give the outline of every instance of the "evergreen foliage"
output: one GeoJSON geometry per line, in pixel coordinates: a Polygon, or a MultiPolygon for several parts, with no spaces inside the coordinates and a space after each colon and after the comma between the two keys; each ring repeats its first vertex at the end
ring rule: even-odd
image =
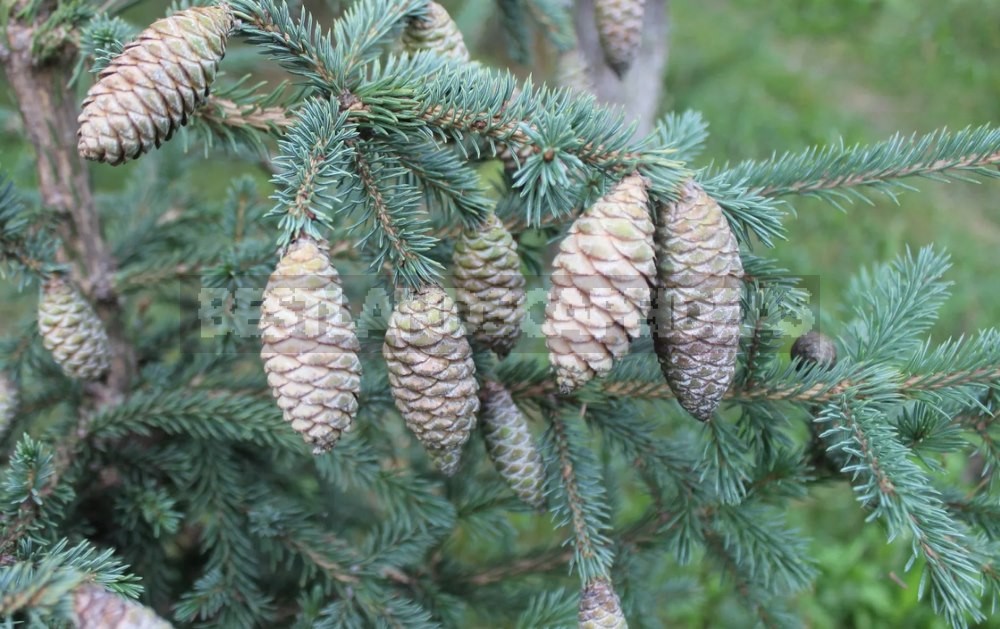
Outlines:
{"type": "MultiPolygon", "coordinates": [[[[698,113],[667,114],[648,137],[636,137],[625,114],[586,95],[518,79],[506,70],[455,61],[429,50],[407,55],[397,44],[407,26],[427,13],[428,0],[356,0],[330,26],[280,0],[229,0],[238,24],[232,35],[293,76],[293,89],[220,76],[205,104],[191,116],[183,143],[199,150],[180,156],[177,139],[129,166],[121,189],[78,192],[75,214],[53,206],[52,196],[0,183],[0,273],[21,291],[67,271],[78,278],[111,337],[111,376],[87,385],[68,379],[43,349],[32,315],[0,342],[0,368],[21,390],[18,414],[0,443],[0,619],[40,627],[74,622],[73,594],[87,583],[139,600],[178,626],[398,627],[479,626],[562,627],[577,624],[578,589],[595,579],[610,579],[632,626],[662,626],[662,607],[696,589],[705,565],[764,627],[798,626],[794,600],[807,593],[821,567],[808,553],[808,535],[787,523],[787,506],[827,481],[841,482],[888,541],[908,545],[924,599],[954,628],[985,621],[1000,596],[998,477],[1000,473],[1000,330],[936,343],[929,332],[949,294],[949,255],[931,246],[857,273],[844,299],[852,309],[833,325],[840,359],[832,365],[787,360],[788,324],[808,315],[811,294],[794,275],[766,255],[786,234],[783,222],[803,194],[840,206],[879,191],[895,199],[914,177],[977,181],[998,175],[1000,130],[989,126],[893,138],[868,146],[835,145],[724,166],[693,166],[708,133],[698,113]],[[503,383],[542,446],[547,514],[534,513],[505,486],[477,437],[464,447],[461,473],[447,479],[406,429],[392,398],[381,348],[392,305],[423,287],[448,284],[454,239],[496,215],[517,238],[524,268],[547,269],[539,242],[560,237],[572,220],[633,171],[645,177],[652,208],[678,200],[680,187],[692,177],[720,205],[741,249],[743,322],[735,379],[713,419],[696,423],[676,404],[646,332],[608,375],[561,395],[534,330],[503,360],[475,345],[476,378],[503,383]],[[282,420],[261,367],[256,329],[262,287],[284,249],[302,234],[327,241],[356,320],[364,365],[358,416],[332,452],[315,456],[282,420]],[[237,170],[220,200],[191,185],[193,171],[220,167],[224,155],[237,170]],[[975,454],[984,463],[975,478],[959,478],[952,467],[975,454]],[[516,167],[500,174],[503,153],[515,155],[516,167]],[[85,221],[87,210],[105,226],[95,233],[85,221]],[[263,167],[268,185],[250,175],[263,167]]],[[[84,85],[142,28],[118,15],[126,3],[32,0],[13,4],[0,35],[0,58],[11,80],[25,54],[62,80],[84,85]]],[[[557,52],[575,47],[570,8],[558,0],[499,0],[498,5],[513,59],[528,62],[536,29],[557,52]]],[[[37,150],[81,170],[74,143],[48,143],[33,136],[37,150]]]]}

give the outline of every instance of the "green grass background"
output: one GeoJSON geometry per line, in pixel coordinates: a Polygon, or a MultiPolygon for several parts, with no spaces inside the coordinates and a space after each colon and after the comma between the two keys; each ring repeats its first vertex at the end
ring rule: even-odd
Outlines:
{"type": "MultiPolygon", "coordinates": [[[[923,133],[945,125],[954,129],[1000,119],[1000,1],[991,0],[671,0],[671,52],[662,111],[700,109],[710,124],[711,136],[701,163],[735,161],[836,141],[842,136],[847,143],[878,141],[897,131],[923,133]]],[[[917,179],[918,192],[905,192],[896,203],[878,196],[874,205],[856,204],[843,213],[830,205],[806,199],[792,199],[798,214],[788,222],[789,238],[772,252],[797,274],[818,276],[823,321],[834,328],[844,316],[838,298],[856,269],[933,242],[951,252],[955,264],[947,277],[956,284],[934,334],[940,338],[972,332],[1000,321],[1000,286],[996,273],[1000,240],[1000,182],[944,184],[917,179]]],[[[866,525],[847,484],[822,486],[791,510],[789,518],[816,538],[812,551],[822,570],[814,589],[797,598],[796,606],[812,628],[943,627],[926,604],[917,603],[919,571],[903,572],[909,552],[906,542],[888,545],[877,525],[866,525]]],[[[740,627],[750,622],[723,585],[707,577],[698,595],[665,605],[665,618],[681,626],[740,627]]],[[[34,175],[17,125],[9,115],[0,120],[0,169],[9,169],[22,189],[30,189],[34,175]]],[[[241,170],[217,158],[212,168],[201,168],[189,183],[212,196],[221,196],[228,176],[241,170]]],[[[33,291],[18,297],[5,292],[0,304],[0,331],[33,304],[33,291]]],[[[476,7],[462,1],[446,2],[471,30],[493,35],[498,29],[474,23],[487,0],[475,0],[476,7]]],[[[161,14],[165,2],[145,2],[127,13],[139,24],[161,14]]],[[[114,187],[131,167],[94,169],[100,186],[114,187]]],[[[10,96],[0,82],[0,106],[11,106],[10,96]]],[[[240,58],[238,46],[230,57],[240,58]]]]}

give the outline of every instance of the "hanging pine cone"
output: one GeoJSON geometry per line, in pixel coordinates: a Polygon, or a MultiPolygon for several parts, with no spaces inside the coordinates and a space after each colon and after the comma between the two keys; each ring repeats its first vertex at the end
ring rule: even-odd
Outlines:
{"type": "Polygon", "coordinates": [[[478,230],[465,230],[456,242],[453,257],[457,306],[471,337],[493,350],[502,358],[509,353],[518,340],[525,311],[525,279],[520,270],[520,262],[515,241],[502,223],[494,214],[490,215],[478,230]]]}
{"type": "Polygon", "coordinates": [[[110,351],[107,335],[102,323],[91,306],[69,280],[60,276],[54,276],[44,282],[38,306],[38,325],[44,347],[51,353],[66,375],[74,379],[91,380],[100,378],[109,368],[110,351]]]}
{"type": "Polygon", "coordinates": [[[425,16],[410,21],[402,36],[402,43],[405,50],[411,53],[427,50],[434,51],[442,55],[458,61],[469,61],[470,57],[462,35],[454,21],[445,9],[434,1],[428,3],[425,16]]]}
{"type": "Polygon", "coordinates": [[[344,432],[350,429],[357,411],[360,388],[361,364],[357,354],[360,346],[336,270],[330,264],[325,245],[305,236],[292,243],[277,265],[267,284],[261,306],[262,357],[269,384],[286,421],[320,454],[331,450],[344,432]]]}
{"type": "Polygon", "coordinates": [[[557,60],[555,79],[557,85],[582,95],[593,94],[596,90],[590,76],[586,60],[579,48],[573,48],[560,54],[557,60]]]}
{"type": "Polygon", "coordinates": [[[711,418],[733,379],[740,336],[741,315],[740,308],[742,265],[736,239],[718,204],[695,182],[689,181],[680,191],[680,200],[660,207],[656,233],[658,260],[658,289],[654,314],[654,346],[667,381],[682,407],[699,420],[706,421],[711,418]]]}
{"type": "Polygon", "coordinates": [[[4,373],[0,372],[0,438],[4,435],[9,428],[16,414],[19,398],[18,387],[11,377],[4,373]]]}
{"type": "Polygon", "coordinates": [[[837,359],[837,352],[835,344],[828,336],[816,331],[810,331],[796,339],[791,348],[790,353],[792,360],[798,360],[797,368],[802,368],[808,365],[817,364],[824,368],[829,368],[835,366],[837,359]]]}
{"type": "Polygon", "coordinates": [[[625,74],[637,56],[641,45],[645,0],[595,0],[595,19],[600,41],[607,64],[620,78],[625,74]]]}
{"type": "Polygon", "coordinates": [[[616,361],[628,352],[630,339],[637,337],[650,308],[650,289],[655,273],[654,251],[652,237],[654,228],[648,213],[646,184],[640,175],[634,173],[624,178],[577,219],[560,245],[560,251],[553,262],[552,286],[542,329],[561,392],[566,393],[594,378],[606,375],[616,361]]]}
{"type": "Polygon", "coordinates": [[[499,473],[520,499],[536,508],[543,508],[545,501],[543,492],[544,472],[541,457],[531,435],[527,421],[514,402],[508,390],[500,382],[486,381],[481,392],[482,401],[481,423],[487,450],[499,473]]]}
{"type": "Polygon", "coordinates": [[[583,589],[581,593],[578,615],[579,629],[627,629],[627,623],[621,608],[619,599],[611,583],[605,578],[599,577],[590,581],[583,589]]]}
{"type": "Polygon", "coordinates": [[[85,584],[74,590],[72,616],[73,625],[77,629],[170,629],[172,625],[155,614],[154,610],[93,584],[85,584]]]}
{"type": "Polygon", "coordinates": [[[205,102],[219,63],[224,54],[227,39],[234,22],[230,8],[222,6],[189,8],[157,21],[139,34],[99,75],[99,80],[88,90],[79,118],[78,151],[84,158],[116,165],[137,157],[171,138],[176,129],[186,124],[188,117],[205,102]]]}
{"type": "Polygon", "coordinates": [[[429,452],[443,474],[452,476],[458,468],[461,450],[475,425],[479,404],[472,351],[453,301],[439,286],[428,286],[422,288],[410,297],[398,303],[390,318],[383,348],[390,383],[396,405],[410,429],[429,452]]]}

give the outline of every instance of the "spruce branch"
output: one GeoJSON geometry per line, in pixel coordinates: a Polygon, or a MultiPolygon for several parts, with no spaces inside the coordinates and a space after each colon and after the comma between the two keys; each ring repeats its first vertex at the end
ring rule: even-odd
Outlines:
{"type": "Polygon", "coordinates": [[[394,284],[403,281],[412,288],[436,282],[442,268],[441,264],[429,256],[429,252],[437,241],[433,236],[428,236],[429,224],[420,209],[420,193],[405,180],[407,172],[400,162],[386,155],[366,152],[360,145],[354,153],[355,170],[359,177],[365,215],[361,222],[367,222],[371,227],[359,243],[360,246],[373,239],[377,252],[371,267],[377,268],[386,263],[392,268],[394,284]]]}
{"type": "MultiPolygon", "coordinates": [[[[608,577],[614,558],[610,540],[607,536],[610,531],[608,508],[605,503],[605,494],[600,477],[600,466],[593,453],[586,445],[579,427],[563,413],[549,415],[550,426],[545,438],[545,453],[549,475],[546,492],[550,497],[553,518],[558,526],[571,526],[574,551],[571,567],[575,569],[584,584],[599,576],[608,577]]],[[[586,415],[586,405],[580,407],[580,416],[586,415]]]]}
{"type": "Polygon", "coordinates": [[[870,145],[846,146],[842,143],[826,147],[814,147],[799,153],[788,153],[761,161],[745,161],[731,168],[723,168],[728,179],[745,181],[762,196],[775,197],[796,194],[814,195],[834,203],[857,200],[870,202],[862,188],[867,188],[884,194],[895,200],[900,191],[913,188],[899,180],[911,177],[922,177],[944,181],[952,179],[970,180],[970,176],[989,177],[999,176],[995,166],[1000,163],[1000,130],[987,125],[974,128],[969,127],[957,132],[942,129],[920,136],[898,134],[885,141],[870,145]]]}
{"type": "Polygon", "coordinates": [[[357,136],[357,129],[327,101],[312,98],[299,108],[297,121],[279,143],[280,155],[273,160],[278,173],[272,178],[277,190],[275,196],[276,204],[268,215],[280,217],[279,225],[283,231],[278,243],[284,247],[302,232],[317,238],[323,237],[315,223],[331,226],[334,204],[341,202],[343,196],[350,193],[353,183],[351,175],[354,159],[353,143],[357,136]]]}
{"type": "Polygon", "coordinates": [[[852,475],[858,500],[872,510],[872,517],[885,521],[890,541],[901,535],[912,535],[913,557],[922,556],[926,563],[921,592],[930,587],[931,601],[936,611],[943,614],[952,626],[965,626],[968,616],[978,621],[984,618],[980,609],[979,593],[982,586],[980,567],[971,553],[972,541],[964,529],[951,516],[924,472],[909,459],[907,448],[901,444],[883,415],[874,405],[843,396],[826,406],[816,421],[831,423],[831,428],[822,436],[835,449],[848,457],[843,472],[852,475]]]}
{"type": "Polygon", "coordinates": [[[30,555],[26,559],[12,563],[0,562],[0,617],[9,620],[17,613],[28,611],[39,616],[53,616],[63,621],[70,620],[67,612],[73,608],[72,599],[75,589],[89,583],[95,583],[116,593],[135,598],[143,591],[137,579],[127,572],[127,567],[114,557],[110,549],[99,552],[87,541],[71,546],[65,538],[50,546],[31,549],[30,555]]]}

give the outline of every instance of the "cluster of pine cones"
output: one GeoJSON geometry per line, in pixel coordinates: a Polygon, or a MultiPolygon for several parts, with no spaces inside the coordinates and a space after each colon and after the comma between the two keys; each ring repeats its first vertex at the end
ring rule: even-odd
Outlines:
{"type": "MultiPolygon", "coordinates": [[[[565,394],[610,371],[648,321],[665,377],[683,408],[702,421],[712,417],[734,375],[741,316],[739,303],[742,268],[737,243],[718,205],[692,180],[683,185],[675,202],[650,210],[646,182],[638,172],[620,179],[573,223],[556,256],[543,329],[558,388],[565,394]]],[[[455,299],[437,285],[422,285],[395,305],[382,348],[395,403],[408,426],[444,475],[454,474],[460,465],[462,449],[479,420],[487,448],[498,470],[520,498],[536,508],[544,505],[542,462],[525,418],[502,383],[477,381],[470,340],[504,358],[517,343],[525,310],[525,283],[515,241],[500,220],[492,213],[476,228],[462,233],[454,247],[455,299]]],[[[301,234],[285,250],[265,288],[261,317],[262,357],[270,386],[285,418],[319,454],[330,450],[355,421],[362,373],[357,334],[325,241],[301,234]]],[[[149,26],[104,69],[84,100],[78,136],[81,156],[116,166],[164,143],[205,103],[234,22],[230,9],[222,5],[184,9],[149,26]]],[[[44,284],[38,320],[45,344],[70,377],[96,379],[108,369],[108,339],[95,313],[68,279],[55,277],[44,284]]],[[[597,24],[608,65],[622,75],[636,57],[640,41],[644,0],[597,0],[597,24]]],[[[470,55],[453,20],[434,2],[406,27],[401,43],[406,51],[432,50],[462,62],[470,55]]],[[[598,627],[624,626],[620,608],[610,582],[598,578],[584,587],[580,611],[581,625],[598,627]]]]}

